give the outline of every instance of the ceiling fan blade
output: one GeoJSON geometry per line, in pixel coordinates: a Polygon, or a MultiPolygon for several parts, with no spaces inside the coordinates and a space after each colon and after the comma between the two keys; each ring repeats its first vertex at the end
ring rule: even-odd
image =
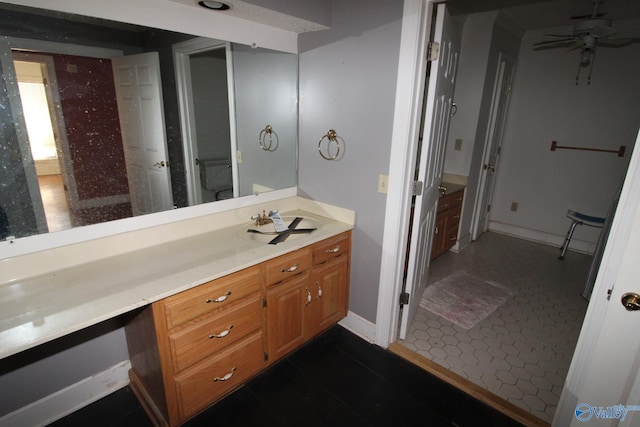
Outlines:
{"type": "Polygon", "coordinates": [[[538,42],[533,44],[534,47],[542,46],[546,46],[559,44],[563,44],[571,42],[571,43],[575,41],[575,38],[566,38],[564,39],[550,40],[538,42]]]}
{"type": "Polygon", "coordinates": [[[598,18],[602,17],[606,15],[606,13],[598,13],[594,16],[593,14],[575,15],[570,17],[571,20],[580,20],[592,18],[598,18]]]}
{"type": "Polygon", "coordinates": [[[566,38],[570,38],[574,37],[574,34],[546,34],[546,33],[542,35],[546,37],[553,37],[566,38]]]}
{"type": "Polygon", "coordinates": [[[632,44],[636,43],[640,43],[640,37],[628,37],[624,38],[601,38],[598,42],[598,46],[611,47],[623,47],[632,44]]]}

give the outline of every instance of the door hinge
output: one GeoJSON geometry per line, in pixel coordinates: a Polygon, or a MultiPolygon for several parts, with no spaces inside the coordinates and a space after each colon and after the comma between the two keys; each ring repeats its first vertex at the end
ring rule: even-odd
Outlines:
{"type": "Polygon", "coordinates": [[[439,49],[440,45],[439,43],[434,41],[430,41],[428,45],[427,52],[427,61],[435,61],[438,59],[439,53],[439,49]]]}
{"type": "Polygon", "coordinates": [[[406,292],[404,292],[400,294],[400,303],[401,305],[405,305],[409,303],[409,300],[410,294],[406,292]]]}
{"type": "Polygon", "coordinates": [[[490,212],[491,208],[491,204],[488,204],[487,207],[487,212],[490,212]]]}
{"type": "Polygon", "coordinates": [[[264,361],[268,361],[268,352],[264,352],[264,361]]]}
{"type": "Polygon", "coordinates": [[[423,186],[423,182],[421,181],[414,181],[413,184],[412,195],[417,196],[422,195],[423,186]]]}
{"type": "Polygon", "coordinates": [[[263,308],[266,308],[267,306],[267,299],[265,298],[263,298],[262,305],[263,308]]]}
{"type": "Polygon", "coordinates": [[[497,149],[497,155],[500,155],[501,153],[501,147],[500,145],[497,149]]]}

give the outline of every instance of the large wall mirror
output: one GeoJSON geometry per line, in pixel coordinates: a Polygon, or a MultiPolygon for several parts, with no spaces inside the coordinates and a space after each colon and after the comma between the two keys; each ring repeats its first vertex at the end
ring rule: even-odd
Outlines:
{"type": "Polygon", "coordinates": [[[3,78],[0,84],[0,239],[23,237],[104,222],[296,186],[297,171],[297,55],[157,29],[0,3],[0,65],[3,78]]]}

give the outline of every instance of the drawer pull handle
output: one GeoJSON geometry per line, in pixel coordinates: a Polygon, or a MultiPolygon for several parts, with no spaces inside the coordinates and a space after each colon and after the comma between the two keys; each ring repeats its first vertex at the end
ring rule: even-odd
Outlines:
{"type": "Polygon", "coordinates": [[[233,324],[232,324],[225,330],[224,330],[218,334],[213,334],[209,335],[209,339],[218,338],[223,338],[228,335],[233,327],[233,324]]]}
{"type": "Polygon", "coordinates": [[[233,375],[237,368],[235,367],[231,369],[231,371],[222,377],[216,377],[212,380],[215,382],[222,381],[227,381],[232,378],[233,375]]]}
{"type": "Polygon", "coordinates": [[[460,219],[460,215],[454,215],[452,218],[455,220],[460,219]]]}
{"type": "Polygon", "coordinates": [[[224,302],[224,301],[228,299],[228,298],[232,293],[233,292],[229,291],[215,299],[207,299],[205,302],[208,304],[213,302],[218,303],[224,302]]]}
{"type": "Polygon", "coordinates": [[[322,296],[323,292],[321,285],[318,283],[316,283],[316,284],[318,288],[318,298],[319,300],[322,296]]]}
{"type": "Polygon", "coordinates": [[[337,253],[340,249],[340,245],[339,245],[332,249],[327,249],[325,252],[328,254],[337,253]]]}
{"type": "Polygon", "coordinates": [[[308,306],[312,301],[312,295],[310,291],[307,286],[307,288],[305,288],[307,293],[307,303],[306,301],[305,306],[308,306]]]}
{"type": "Polygon", "coordinates": [[[457,237],[452,237],[451,236],[450,241],[456,241],[457,239],[457,237]]]}
{"type": "Polygon", "coordinates": [[[298,269],[299,263],[297,263],[291,267],[287,269],[288,268],[284,268],[280,271],[283,272],[294,272],[298,269]]]}

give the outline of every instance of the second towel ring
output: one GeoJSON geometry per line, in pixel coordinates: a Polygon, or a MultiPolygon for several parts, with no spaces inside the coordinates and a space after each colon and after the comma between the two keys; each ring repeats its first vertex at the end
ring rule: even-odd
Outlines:
{"type": "Polygon", "coordinates": [[[279,142],[278,135],[273,129],[271,125],[267,125],[259,134],[259,144],[261,149],[272,152],[276,150],[278,146],[279,142]],[[274,138],[275,140],[275,146],[274,143],[274,138]],[[268,136],[268,141],[266,140],[268,136]],[[272,137],[275,135],[275,138],[272,137]]]}
{"type": "Polygon", "coordinates": [[[319,153],[324,159],[329,160],[335,160],[339,157],[341,149],[339,138],[335,130],[331,129],[318,141],[318,149],[319,153]],[[322,150],[322,143],[325,138],[327,139],[327,155],[324,154],[322,150]],[[335,142],[337,148],[335,155],[331,155],[331,149],[330,151],[331,142],[335,142]]]}

